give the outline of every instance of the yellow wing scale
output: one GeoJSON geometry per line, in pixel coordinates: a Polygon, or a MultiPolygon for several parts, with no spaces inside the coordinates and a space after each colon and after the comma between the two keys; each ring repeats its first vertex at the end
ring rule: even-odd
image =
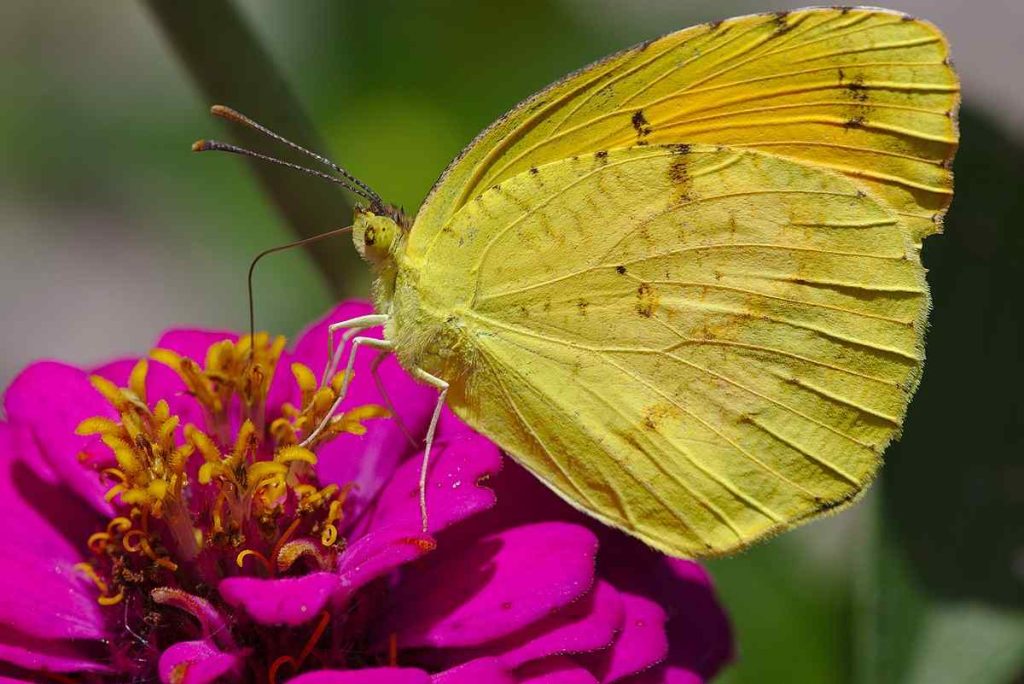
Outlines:
{"type": "Polygon", "coordinates": [[[703,556],[726,553],[854,499],[873,478],[886,445],[898,433],[921,370],[928,292],[918,254],[920,238],[937,230],[951,194],[950,160],[956,145],[957,84],[943,36],[931,25],[882,10],[815,9],[741,18],[682,31],[613,56],[569,77],[523,103],[486,131],[450,166],[423,206],[400,253],[389,334],[402,361],[451,381],[449,405],[574,505],[672,555],[703,556]]]}

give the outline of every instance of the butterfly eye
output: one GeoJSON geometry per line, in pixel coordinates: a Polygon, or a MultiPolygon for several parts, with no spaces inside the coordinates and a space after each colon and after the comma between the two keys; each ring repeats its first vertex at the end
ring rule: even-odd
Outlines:
{"type": "Polygon", "coordinates": [[[400,231],[394,220],[387,216],[379,216],[369,211],[357,213],[353,233],[353,239],[357,250],[362,257],[373,264],[378,265],[390,259],[396,238],[400,231]]]}

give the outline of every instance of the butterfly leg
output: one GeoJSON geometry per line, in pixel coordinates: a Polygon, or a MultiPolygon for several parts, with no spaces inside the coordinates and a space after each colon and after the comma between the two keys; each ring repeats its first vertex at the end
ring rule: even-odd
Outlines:
{"type": "Polygon", "coordinates": [[[379,373],[379,368],[381,364],[390,354],[390,350],[381,350],[375,358],[371,365],[370,370],[371,375],[374,380],[377,390],[383,401],[385,406],[391,414],[395,422],[411,446],[417,447],[418,445],[401,416],[396,410],[379,373]]]}
{"type": "Polygon", "coordinates": [[[449,383],[419,368],[415,368],[412,372],[413,377],[439,390],[438,398],[427,433],[424,453],[421,466],[419,482],[419,499],[423,533],[428,531],[428,522],[426,502],[426,493],[429,458],[441,410],[449,388],[449,383]]]}
{"type": "Polygon", "coordinates": [[[388,317],[383,314],[373,314],[356,317],[332,324],[328,327],[328,362],[325,366],[321,384],[326,386],[333,376],[335,372],[345,345],[351,337],[361,331],[373,326],[385,324],[388,317]],[[346,330],[339,344],[335,346],[334,337],[337,331],[342,329],[346,330]]]}
{"type": "Polygon", "coordinates": [[[362,346],[389,351],[393,350],[393,343],[387,340],[360,336],[353,339],[344,377],[336,399],[317,427],[301,442],[300,446],[307,448],[325,428],[345,397],[352,378],[353,371],[357,350],[362,346]]]}

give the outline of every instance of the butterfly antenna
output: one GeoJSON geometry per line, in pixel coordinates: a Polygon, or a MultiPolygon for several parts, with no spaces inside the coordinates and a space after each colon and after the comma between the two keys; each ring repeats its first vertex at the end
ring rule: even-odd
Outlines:
{"type": "Polygon", "coordinates": [[[375,194],[371,195],[360,188],[351,184],[346,180],[306,167],[288,162],[227,143],[215,140],[201,139],[192,144],[192,151],[197,152],[216,151],[227,152],[261,160],[308,174],[328,181],[345,188],[362,197],[376,204],[379,200],[375,194]]]}
{"type": "Polygon", "coordinates": [[[256,265],[265,257],[274,253],[313,243],[351,231],[354,226],[347,226],[342,228],[335,229],[307,238],[266,249],[255,256],[250,263],[247,280],[248,291],[249,328],[251,344],[250,348],[255,351],[255,326],[254,307],[253,278],[256,265]]]}
{"type": "Polygon", "coordinates": [[[344,168],[327,158],[293,142],[232,108],[222,105],[213,105],[210,110],[211,114],[220,118],[249,127],[313,159],[330,168],[343,177],[363,190],[366,194],[358,193],[378,205],[383,205],[383,201],[375,191],[344,168]]]}

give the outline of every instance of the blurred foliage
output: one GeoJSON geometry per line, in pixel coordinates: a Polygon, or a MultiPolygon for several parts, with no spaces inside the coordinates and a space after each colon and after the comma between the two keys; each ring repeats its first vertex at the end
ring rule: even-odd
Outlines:
{"type": "Polygon", "coordinates": [[[947,233],[941,238],[927,241],[924,256],[934,299],[924,377],[908,415],[905,436],[887,454],[886,516],[894,521],[917,575],[930,594],[943,599],[983,599],[996,606],[1024,607],[1024,405],[1021,382],[1024,377],[1024,197],[1019,190],[1024,171],[1024,152],[987,119],[967,107],[962,118],[962,146],[956,162],[956,196],[947,219],[947,233]]]}
{"type": "MultiPolygon", "coordinates": [[[[5,185],[26,202],[62,204],[73,217],[79,205],[113,207],[125,226],[108,228],[116,240],[142,229],[148,249],[188,255],[190,290],[216,302],[220,325],[237,327],[244,322],[244,266],[255,251],[290,238],[233,159],[198,159],[187,154],[187,143],[211,130],[207,99],[221,99],[314,145],[318,136],[306,122],[314,120],[331,153],[388,199],[413,211],[446,164],[476,133],[509,107],[547,83],[605,54],[670,29],[733,13],[727,1],[700,17],[685,3],[643,3],[628,23],[593,20],[609,4],[539,0],[511,3],[307,1],[302,3],[240,2],[241,20],[229,4],[149,1],[151,7],[187,12],[220,12],[215,20],[163,25],[196,79],[194,91],[165,92],[143,81],[124,92],[133,70],[114,71],[104,107],[87,98],[101,79],[81,88],[40,80],[40,74],[4,66],[18,96],[0,117],[8,149],[0,151],[5,185]],[[67,173],[64,156],[52,150],[72,150],[92,172],[67,173]],[[69,107],[79,115],[77,132],[58,124],[69,107]],[[148,119],[132,117],[126,103],[147,102],[148,119]]],[[[854,509],[709,565],[736,625],[740,659],[719,680],[728,684],[761,682],[947,682],[1008,683],[1024,677],[1024,497],[1021,276],[1024,204],[1019,188],[1024,156],[1018,144],[968,103],[962,118],[962,148],[956,163],[957,193],[943,236],[927,241],[924,256],[935,297],[924,380],[911,407],[903,439],[891,449],[877,489],[854,509]]],[[[308,257],[279,256],[258,281],[257,316],[273,328],[291,332],[330,300],[308,257]]],[[[317,181],[290,177],[287,196],[309,208],[329,206],[317,181]]],[[[342,259],[332,263],[331,281],[365,296],[365,282],[342,259]]],[[[334,227],[349,219],[332,213],[290,223],[292,232],[334,227]]],[[[158,32],[135,18],[132,29],[158,45],[158,32]]],[[[169,52],[150,57],[172,64],[169,52]]],[[[73,228],[53,239],[72,239],[73,228]]]]}
{"type": "MultiPolygon", "coordinates": [[[[324,150],[324,146],[308,118],[257,39],[232,3],[227,0],[207,0],[203,2],[179,2],[175,0],[147,0],[146,5],[207,99],[212,104],[224,104],[243,112],[259,112],[259,122],[279,134],[308,149],[324,150]]],[[[305,175],[256,160],[249,160],[267,195],[272,199],[298,239],[311,237],[348,223],[353,208],[343,194],[328,184],[309,183],[305,175]]],[[[344,291],[347,276],[359,263],[359,257],[336,240],[313,243],[307,246],[321,272],[327,277],[336,295],[344,291]]],[[[260,151],[273,142],[257,131],[235,124],[228,124],[228,135],[241,147],[260,151]]],[[[313,161],[275,142],[272,156],[326,171],[313,161]]]]}

